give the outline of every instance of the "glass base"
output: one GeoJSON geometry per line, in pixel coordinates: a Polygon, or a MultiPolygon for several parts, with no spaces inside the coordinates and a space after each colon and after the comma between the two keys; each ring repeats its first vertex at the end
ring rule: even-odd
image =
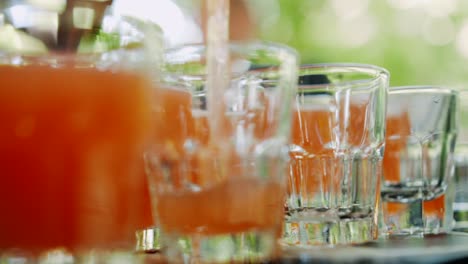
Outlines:
{"type": "Polygon", "coordinates": [[[455,170],[454,174],[455,188],[455,196],[453,206],[453,212],[455,224],[454,225],[454,231],[464,232],[468,232],[468,144],[465,142],[461,142],[456,145],[455,162],[455,170]]]}
{"type": "Polygon", "coordinates": [[[161,247],[160,229],[155,227],[136,231],[136,237],[137,241],[136,248],[136,252],[145,253],[154,253],[160,251],[161,247]]]}
{"type": "Polygon", "coordinates": [[[468,232],[468,203],[464,202],[462,203],[458,202],[454,202],[454,218],[455,222],[454,227],[454,231],[468,232]]]}
{"type": "Polygon", "coordinates": [[[165,246],[162,251],[169,263],[227,263],[231,262],[248,263],[255,263],[272,259],[277,249],[277,241],[275,232],[244,232],[240,233],[235,233],[215,235],[199,235],[181,236],[164,233],[163,236],[165,246]]]}
{"type": "Polygon", "coordinates": [[[308,247],[327,246],[354,244],[359,244],[375,240],[376,238],[376,226],[372,217],[365,217],[367,218],[346,219],[335,221],[323,222],[300,220],[302,221],[291,221],[287,220],[285,223],[283,237],[280,243],[284,246],[308,247]]]}
{"type": "Polygon", "coordinates": [[[382,206],[382,223],[381,234],[385,236],[419,236],[439,234],[443,234],[449,232],[452,228],[453,220],[451,215],[452,210],[444,205],[444,201],[437,201],[437,199],[446,199],[442,196],[434,200],[428,201],[417,200],[411,202],[403,203],[388,201],[383,201],[382,206]]]}
{"type": "Polygon", "coordinates": [[[61,248],[53,249],[37,255],[34,255],[21,250],[9,250],[0,253],[0,263],[42,264],[97,264],[95,263],[104,264],[135,264],[144,263],[145,261],[144,255],[135,254],[133,251],[101,251],[95,250],[87,252],[73,253],[61,248]]]}

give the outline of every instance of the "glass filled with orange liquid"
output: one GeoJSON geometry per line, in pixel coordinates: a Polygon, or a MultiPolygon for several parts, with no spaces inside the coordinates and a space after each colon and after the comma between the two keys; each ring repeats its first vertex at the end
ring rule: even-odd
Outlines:
{"type": "Polygon", "coordinates": [[[153,59],[148,50],[156,50],[160,42],[160,30],[151,25],[129,18],[120,17],[112,12],[111,1],[37,1],[19,4],[13,1],[0,11],[4,23],[0,25],[0,115],[0,169],[0,262],[43,263],[138,263],[138,257],[133,253],[136,244],[135,231],[150,226],[152,222],[146,178],[143,172],[143,152],[150,142],[153,128],[152,101],[153,91],[149,73],[156,72],[157,58],[153,59]]]}
{"type": "Polygon", "coordinates": [[[220,98],[214,98],[222,105],[218,110],[219,123],[214,126],[206,86],[206,48],[202,45],[188,45],[166,51],[162,85],[156,92],[157,103],[154,111],[157,127],[154,146],[146,155],[147,169],[156,219],[160,228],[163,246],[162,251],[170,262],[254,262],[272,258],[277,251],[277,240],[281,234],[286,186],[287,142],[289,137],[291,112],[297,79],[297,59],[294,51],[287,47],[271,43],[254,42],[229,45],[229,81],[220,98]]]}
{"type": "Polygon", "coordinates": [[[310,247],[364,243],[377,239],[377,211],[384,144],[385,120],[385,107],[389,76],[386,70],[375,66],[354,64],[320,64],[302,66],[299,75],[299,83],[293,115],[292,128],[292,136],[289,146],[290,156],[285,221],[282,244],[294,247],[310,247]]]}
{"type": "Polygon", "coordinates": [[[458,93],[453,90],[441,87],[420,86],[391,88],[389,94],[386,123],[387,127],[386,142],[383,164],[382,205],[382,212],[383,234],[390,235],[418,235],[444,233],[451,230],[453,222],[454,187],[452,183],[454,167],[454,151],[457,134],[457,115],[458,93]]]}

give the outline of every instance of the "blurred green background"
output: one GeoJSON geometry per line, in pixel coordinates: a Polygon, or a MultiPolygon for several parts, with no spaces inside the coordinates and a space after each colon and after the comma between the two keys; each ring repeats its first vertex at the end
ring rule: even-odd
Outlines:
{"type": "Polygon", "coordinates": [[[268,0],[247,0],[250,12],[255,18],[260,38],[285,43],[295,48],[301,53],[302,63],[333,62],[351,62],[366,63],[381,66],[389,70],[391,74],[391,85],[438,84],[460,87],[464,87],[468,82],[468,1],[464,0],[268,0]]]}
{"type": "MultiPolygon", "coordinates": [[[[245,5],[258,38],[284,43],[293,47],[299,51],[302,58],[302,63],[335,62],[352,62],[374,64],[388,69],[391,74],[391,85],[414,85],[433,84],[462,88],[468,83],[468,0],[230,0],[235,5],[245,5]]],[[[179,6],[195,15],[202,0],[173,0],[179,6]]],[[[241,22],[239,27],[246,27],[241,22]]]]}
{"type": "MultiPolygon", "coordinates": [[[[468,83],[468,0],[230,0],[233,17],[231,32],[236,31],[240,35],[284,43],[299,50],[303,63],[340,62],[352,62],[374,64],[388,69],[391,74],[391,85],[437,84],[460,88],[464,88],[468,83]],[[239,15],[239,6],[245,14],[239,15]]],[[[111,1],[115,10],[119,13],[149,20],[159,25],[164,31],[167,46],[202,41],[202,0],[85,0],[92,2],[111,1]]],[[[59,6],[63,5],[65,0],[0,0],[0,7],[12,5],[10,12],[20,12],[23,3],[45,4],[59,6]]],[[[11,45],[8,27],[2,27],[6,20],[0,12],[0,35],[4,34],[0,41],[0,47],[11,45]]],[[[28,17],[20,14],[18,17],[26,21],[28,17]]]]}

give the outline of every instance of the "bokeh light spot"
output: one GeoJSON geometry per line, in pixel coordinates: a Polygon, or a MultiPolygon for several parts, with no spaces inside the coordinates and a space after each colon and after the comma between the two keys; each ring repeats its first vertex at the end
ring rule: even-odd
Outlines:
{"type": "Polygon", "coordinates": [[[439,18],[432,18],[428,17],[424,23],[422,29],[422,35],[425,41],[432,45],[438,46],[442,46],[451,43],[454,37],[455,33],[455,28],[453,23],[451,19],[447,17],[439,18]]]}
{"type": "Polygon", "coordinates": [[[457,35],[456,44],[457,51],[465,58],[468,58],[468,20],[465,20],[460,30],[457,35]]]}

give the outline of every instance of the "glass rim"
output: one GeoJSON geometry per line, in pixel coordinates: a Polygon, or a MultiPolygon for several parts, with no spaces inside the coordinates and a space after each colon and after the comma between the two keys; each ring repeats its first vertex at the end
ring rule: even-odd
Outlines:
{"type": "Polygon", "coordinates": [[[382,67],[370,64],[359,63],[337,62],[332,63],[318,63],[304,64],[300,65],[298,77],[312,75],[303,73],[305,71],[311,69],[322,69],[324,73],[338,73],[355,72],[360,73],[369,74],[369,78],[364,79],[360,80],[355,80],[341,81],[336,83],[318,84],[298,84],[299,87],[313,87],[334,86],[338,86],[360,84],[365,84],[374,82],[384,77],[388,79],[390,78],[390,74],[388,70],[382,67]],[[354,69],[354,72],[349,70],[354,69]]]}
{"type": "MultiPolygon", "coordinates": [[[[262,40],[229,40],[231,41],[228,41],[230,47],[238,47],[249,46],[254,44],[258,46],[270,47],[274,47],[282,49],[288,50],[293,53],[297,53],[297,51],[291,47],[287,45],[277,42],[262,40]]],[[[197,47],[204,48],[207,46],[206,43],[202,42],[189,42],[187,43],[179,44],[165,49],[165,52],[173,51],[174,50],[178,50],[185,47],[197,47]]]]}
{"type": "MultiPolygon", "coordinates": [[[[30,33],[24,31],[7,22],[5,26],[17,34],[21,33],[25,35],[18,36],[20,49],[14,49],[7,47],[0,47],[0,59],[6,59],[19,57],[26,58],[53,58],[63,60],[71,56],[75,57],[88,58],[95,57],[120,52],[139,52],[144,50],[155,49],[151,45],[156,46],[161,46],[161,51],[164,51],[163,44],[164,33],[160,25],[136,17],[112,12],[105,12],[100,25],[94,31],[84,32],[78,40],[76,47],[68,50],[66,46],[62,49],[53,46],[47,45],[42,39],[30,33]],[[104,47],[99,48],[100,43],[99,36],[101,33],[106,35],[112,37],[114,42],[110,39],[107,43],[104,39],[104,47]],[[40,48],[28,49],[23,41],[33,41],[36,45],[40,45],[40,48]],[[96,43],[89,44],[81,43],[87,37],[92,37],[96,43]],[[106,20],[112,20],[112,25],[106,25],[106,20]],[[149,40],[154,42],[150,44],[149,40]]],[[[32,3],[27,5],[35,6],[36,4],[32,3]]],[[[57,44],[58,36],[54,43],[57,44]]],[[[41,7],[37,9],[41,12],[41,7]]]]}
{"type": "MultiPolygon", "coordinates": [[[[276,53],[285,52],[297,59],[299,56],[297,51],[293,48],[287,45],[281,43],[269,41],[257,40],[244,40],[242,41],[229,41],[229,51],[238,51],[241,53],[243,53],[239,51],[244,51],[257,50],[263,49],[272,51],[276,53]]],[[[184,50],[185,49],[192,49],[187,52],[205,52],[207,47],[206,43],[197,42],[195,43],[186,43],[178,45],[164,49],[164,56],[166,59],[168,55],[175,54],[184,50]]]]}
{"type": "Polygon", "coordinates": [[[453,88],[448,87],[444,86],[432,85],[407,85],[403,86],[393,86],[389,87],[389,95],[394,94],[416,93],[431,93],[457,95],[459,94],[459,91],[453,88]]]}

